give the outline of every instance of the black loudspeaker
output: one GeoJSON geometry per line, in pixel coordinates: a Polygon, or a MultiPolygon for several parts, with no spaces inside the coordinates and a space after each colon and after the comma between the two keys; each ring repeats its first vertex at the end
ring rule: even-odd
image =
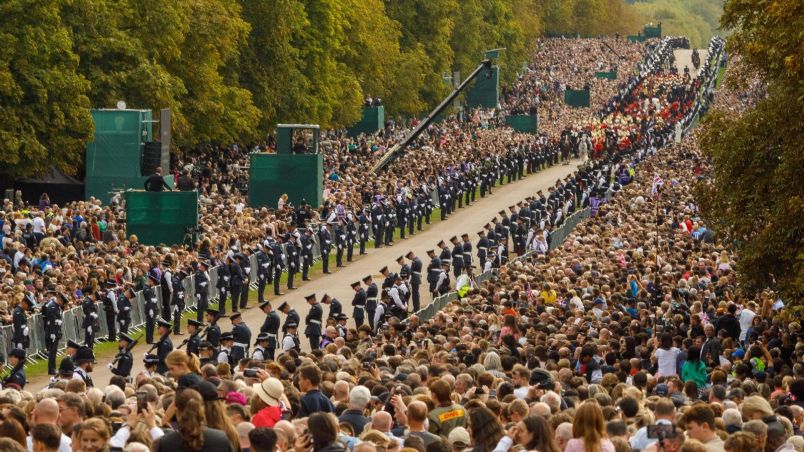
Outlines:
{"type": "Polygon", "coordinates": [[[149,142],[146,142],[142,153],[141,166],[141,175],[145,176],[149,176],[154,174],[156,170],[161,164],[161,143],[158,141],[153,141],[149,142]]]}

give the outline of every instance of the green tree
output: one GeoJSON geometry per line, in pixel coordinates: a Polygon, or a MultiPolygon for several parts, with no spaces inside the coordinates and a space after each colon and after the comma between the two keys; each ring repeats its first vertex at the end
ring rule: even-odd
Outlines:
{"type": "MultiPolygon", "coordinates": [[[[729,50],[740,55],[751,71],[762,76],[768,87],[768,96],[739,117],[727,111],[712,112],[704,122],[702,148],[713,161],[712,180],[699,188],[705,218],[728,240],[736,246],[740,257],[739,274],[745,288],[753,290],[768,286],[775,280],[783,294],[800,306],[804,289],[804,180],[804,153],[804,123],[800,120],[804,107],[804,48],[801,44],[800,32],[804,27],[804,8],[799,2],[787,0],[765,1],[759,9],[756,3],[745,0],[727,0],[721,25],[734,32],[729,42],[729,50]]],[[[746,81],[737,79],[735,86],[739,88],[746,81]]]]}
{"type": "Polygon", "coordinates": [[[0,4],[0,40],[3,44],[0,50],[0,150],[0,164],[6,173],[16,177],[43,175],[51,165],[68,172],[75,169],[81,161],[87,140],[92,137],[93,126],[89,111],[89,82],[77,72],[78,58],[73,52],[69,33],[62,23],[59,12],[61,1],[41,2],[30,2],[19,0],[6,0],[0,4]]]}

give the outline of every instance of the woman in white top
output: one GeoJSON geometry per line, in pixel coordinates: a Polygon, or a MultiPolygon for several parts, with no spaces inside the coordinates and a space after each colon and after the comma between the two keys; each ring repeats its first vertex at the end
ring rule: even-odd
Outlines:
{"type": "Polygon", "coordinates": [[[673,339],[672,335],[668,333],[664,333],[661,337],[661,343],[658,337],[654,339],[655,343],[656,349],[653,353],[652,360],[658,364],[657,378],[664,376],[677,376],[677,357],[680,351],[679,349],[673,346],[673,339]]]}

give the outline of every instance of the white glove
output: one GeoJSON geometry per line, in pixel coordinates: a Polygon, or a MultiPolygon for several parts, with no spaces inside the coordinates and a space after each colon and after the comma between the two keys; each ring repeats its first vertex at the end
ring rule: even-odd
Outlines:
{"type": "Polygon", "coordinates": [[[87,334],[91,335],[93,331],[92,327],[90,326],[91,327],[87,327],[87,334]]]}
{"type": "Polygon", "coordinates": [[[146,351],[145,353],[144,351],[143,356],[144,359],[148,357],[148,353],[146,351]]]}
{"type": "Polygon", "coordinates": [[[61,319],[57,319],[56,321],[55,319],[55,323],[57,326],[61,326],[63,323],[63,321],[61,319]]]}
{"type": "Polygon", "coordinates": [[[56,340],[56,336],[55,334],[51,334],[50,337],[51,341],[55,341],[56,340]]]}
{"type": "Polygon", "coordinates": [[[107,368],[111,370],[111,369],[115,369],[114,368],[113,364],[109,363],[107,366],[107,368]]]}
{"type": "Polygon", "coordinates": [[[90,313],[90,317],[93,319],[96,319],[98,316],[98,314],[93,312],[94,313],[90,313]]]}
{"type": "Polygon", "coordinates": [[[154,311],[152,310],[147,311],[149,312],[149,316],[152,317],[154,316],[154,311]]]}
{"type": "Polygon", "coordinates": [[[29,332],[29,328],[26,326],[24,326],[23,329],[23,336],[28,336],[29,332]]]}

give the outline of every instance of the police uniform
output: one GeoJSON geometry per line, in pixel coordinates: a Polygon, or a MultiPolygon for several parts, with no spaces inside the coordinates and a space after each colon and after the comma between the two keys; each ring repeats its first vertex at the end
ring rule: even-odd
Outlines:
{"type": "MultiPolygon", "coordinates": [[[[208,264],[203,261],[198,264],[194,273],[194,285],[196,300],[196,319],[199,323],[203,320],[203,316],[208,308],[209,302],[209,283],[210,279],[207,272],[208,264]]],[[[222,293],[221,297],[226,297],[222,293]]],[[[221,280],[219,278],[219,286],[221,280]]]]}
{"type": "MultiPolygon", "coordinates": [[[[322,329],[323,310],[320,303],[316,303],[312,304],[308,313],[305,319],[306,325],[304,334],[308,337],[311,346],[311,350],[319,349],[322,329]]],[[[308,302],[311,300],[315,301],[315,294],[306,296],[308,302]]]]}
{"type": "Polygon", "coordinates": [[[218,364],[227,363],[234,368],[234,361],[231,355],[231,349],[222,343],[229,341],[233,341],[233,336],[231,332],[226,332],[222,334],[220,339],[222,344],[219,351],[217,355],[217,360],[216,360],[218,364]]]}
{"type": "Polygon", "coordinates": [[[252,354],[251,358],[256,360],[265,361],[268,359],[268,354],[265,347],[261,343],[266,343],[269,339],[268,333],[259,333],[256,339],[254,350],[252,354]]]}
{"type": "Polygon", "coordinates": [[[206,313],[212,316],[213,318],[209,325],[206,329],[204,339],[211,344],[213,348],[217,349],[220,344],[221,332],[220,328],[217,324],[217,319],[218,321],[220,315],[219,311],[212,309],[207,309],[206,313]]]}
{"type": "Polygon", "coordinates": [[[190,336],[187,340],[187,352],[195,355],[199,357],[199,351],[201,340],[201,328],[205,327],[204,323],[197,321],[193,319],[188,319],[188,326],[193,325],[196,329],[190,336]]]}
{"type": "MultiPolygon", "coordinates": [[[[63,322],[62,317],[62,307],[54,295],[45,305],[43,309],[44,313],[43,317],[45,329],[45,341],[48,357],[48,375],[56,375],[56,357],[59,340],[62,335],[62,326],[63,322]]],[[[66,303],[66,298],[63,294],[58,294],[60,302],[66,303]]],[[[55,292],[55,288],[50,288],[48,292],[55,292]]]]}
{"type": "MultiPolygon", "coordinates": [[[[276,310],[273,310],[267,314],[266,318],[263,324],[260,328],[260,334],[266,334],[268,343],[265,348],[264,353],[265,359],[273,360],[275,356],[275,351],[278,346],[278,333],[280,326],[280,318],[276,310]]],[[[260,309],[263,310],[267,304],[267,302],[260,305],[260,309]]]]}
{"type": "MultiPolygon", "coordinates": [[[[248,356],[248,350],[250,346],[252,333],[246,324],[241,321],[241,323],[233,325],[232,330],[232,334],[234,342],[233,344],[231,353],[232,357],[232,361],[236,364],[242,359],[248,356]]],[[[234,320],[239,314],[232,315],[232,320],[234,320]]]]}
{"type": "Polygon", "coordinates": [[[173,345],[170,336],[170,332],[171,324],[163,319],[159,319],[158,323],[160,327],[167,328],[167,333],[161,337],[157,346],[157,357],[159,358],[159,362],[157,366],[157,372],[163,375],[167,374],[168,368],[165,359],[173,350],[173,345]]]}
{"type": "Polygon", "coordinates": [[[127,378],[129,377],[133,366],[133,356],[131,352],[127,347],[135,341],[131,337],[124,333],[120,334],[121,339],[127,341],[127,346],[120,348],[114,360],[117,364],[110,364],[110,370],[114,375],[118,375],[127,378]]]}
{"type": "MultiPolygon", "coordinates": [[[[12,343],[14,348],[25,350],[27,349],[30,343],[30,331],[28,325],[26,312],[25,311],[20,304],[19,304],[14,307],[12,318],[13,322],[12,343]]],[[[24,302],[28,303],[27,298],[24,302]]]]}
{"type": "Polygon", "coordinates": [[[83,300],[81,305],[83,316],[82,328],[84,329],[84,333],[85,345],[92,347],[94,344],[94,339],[97,332],[97,319],[98,317],[97,308],[94,300],[87,296],[83,300]]]}
{"type": "Polygon", "coordinates": [[[366,297],[367,299],[366,291],[360,286],[360,282],[355,282],[350,286],[355,289],[355,294],[352,301],[353,311],[353,315],[355,322],[356,327],[360,327],[364,322],[364,316],[366,304],[366,297]]]}
{"type": "Polygon", "coordinates": [[[414,312],[420,310],[420,288],[422,280],[421,276],[423,265],[422,260],[415,256],[411,257],[413,253],[408,253],[407,258],[411,260],[410,269],[410,280],[412,300],[413,308],[414,312]]]}
{"type": "MultiPolygon", "coordinates": [[[[157,297],[153,287],[146,284],[142,291],[143,299],[144,297],[145,319],[145,328],[146,344],[152,344],[153,342],[154,332],[156,323],[157,305],[157,297]]],[[[155,276],[149,273],[148,278],[156,284],[157,280],[155,276]]]]}
{"type": "MultiPolygon", "coordinates": [[[[300,342],[298,335],[294,332],[286,331],[282,343],[282,349],[283,353],[287,353],[291,350],[301,351],[300,342]]],[[[295,329],[298,325],[294,322],[289,322],[284,326],[289,329],[295,329]]]]}
{"type": "Polygon", "coordinates": [[[366,282],[370,280],[368,276],[363,279],[364,284],[367,284],[366,293],[366,300],[365,309],[369,325],[372,330],[374,330],[375,326],[374,322],[375,312],[377,308],[378,300],[378,295],[379,291],[377,285],[372,281],[370,284],[366,282]]]}
{"type": "Polygon", "coordinates": [[[18,387],[21,391],[27,383],[27,376],[25,370],[25,363],[26,355],[25,350],[18,348],[14,348],[9,352],[9,356],[17,358],[19,361],[12,369],[9,375],[6,376],[2,381],[2,388],[18,387]]]}

